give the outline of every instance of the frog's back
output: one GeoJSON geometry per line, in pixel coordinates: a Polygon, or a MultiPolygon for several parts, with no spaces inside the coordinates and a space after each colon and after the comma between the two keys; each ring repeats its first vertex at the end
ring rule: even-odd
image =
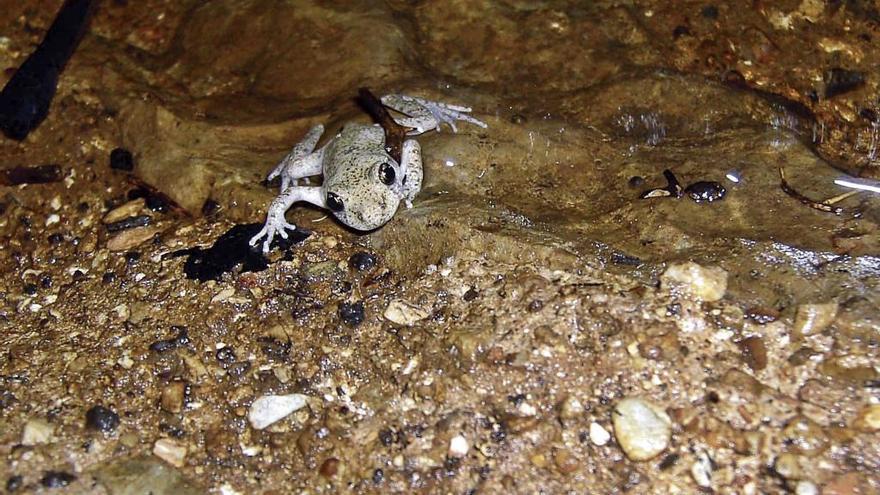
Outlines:
{"type": "Polygon", "coordinates": [[[357,169],[371,167],[379,160],[384,160],[387,155],[384,150],[384,133],[382,127],[355,123],[346,125],[328,147],[324,161],[324,173],[325,181],[330,180],[347,171],[352,172],[357,169]]]}

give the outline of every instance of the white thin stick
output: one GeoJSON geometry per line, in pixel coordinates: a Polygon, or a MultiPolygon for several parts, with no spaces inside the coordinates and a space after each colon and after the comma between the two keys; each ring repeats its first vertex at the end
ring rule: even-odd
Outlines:
{"type": "Polygon", "coordinates": [[[837,185],[849,188],[880,193],[880,181],[868,179],[838,179],[833,181],[837,185]]]}

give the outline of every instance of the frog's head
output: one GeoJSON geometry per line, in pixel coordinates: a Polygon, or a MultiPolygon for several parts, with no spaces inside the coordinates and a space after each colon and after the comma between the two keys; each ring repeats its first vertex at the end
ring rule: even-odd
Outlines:
{"type": "Polygon", "coordinates": [[[386,154],[385,158],[373,160],[363,166],[354,168],[324,183],[325,205],[342,223],[356,230],[367,231],[379,228],[390,220],[397,210],[401,199],[401,174],[399,165],[386,154]]]}

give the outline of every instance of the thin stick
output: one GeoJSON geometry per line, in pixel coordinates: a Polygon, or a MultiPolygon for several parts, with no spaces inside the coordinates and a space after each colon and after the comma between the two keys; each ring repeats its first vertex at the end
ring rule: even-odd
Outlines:
{"type": "Polygon", "coordinates": [[[783,191],[790,196],[796,199],[802,203],[814,209],[825,212],[833,213],[837,215],[843,213],[844,209],[840,207],[835,207],[830,205],[815,201],[805,196],[794,189],[788,184],[785,178],[784,170],[781,166],[779,169],[781,181],[780,185],[783,191]]]}
{"type": "Polygon", "coordinates": [[[397,123],[391,116],[385,107],[378,98],[376,98],[368,88],[359,88],[359,97],[363,106],[383,129],[385,133],[385,142],[386,150],[392,158],[399,163],[401,159],[403,143],[406,137],[407,133],[410,129],[397,123]]]}

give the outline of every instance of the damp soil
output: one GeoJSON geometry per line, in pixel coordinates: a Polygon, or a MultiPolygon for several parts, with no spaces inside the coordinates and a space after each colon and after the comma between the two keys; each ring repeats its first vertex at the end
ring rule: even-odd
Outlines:
{"type": "MultiPolygon", "coordinates": [[[[47,118],[24,139],[0,138],[0,462],[0,483],[13,493],[564,493],[872,493],[880,491],[880,291],[880,198],[862,192],[821,208],[822,202],[847,191],[832,182],[843,177],[880,178],[877,158],[880,10],[863,1],[702,2],[452,1],[149,1],[101,2],[62,73],[47,118]],[[371,119],[355,101],[361,87],[468,105],[489,128],[467,126],[419,136],[425,164],[425,188],[383,228],[366,234],[349,231],[322,211],[298,204],[287,216],[302,229],[265,256],[246,247],[277,187],[263,178],[310,127],[371,119]],[[667,414],[671,430],[659,455],[637,461],[614,429],[615,405],[636,396],[667,414]],[[256,398],[304,394],[308,405],[261,430],[248,417],[256,398]]],[[[0,82],[6,84],[45,36],[63,1],[6,2],[0,12],[0,82]]]]}

